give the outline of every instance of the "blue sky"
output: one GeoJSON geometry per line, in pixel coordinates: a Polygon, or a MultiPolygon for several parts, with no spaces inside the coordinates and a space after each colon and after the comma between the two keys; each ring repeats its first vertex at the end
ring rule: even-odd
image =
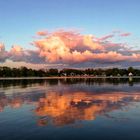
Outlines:
{"type": "Polygon", "coordinates": [[[4,49],[4,45],[0,44],[0,62],[5,63],[7,59],[17,63],[11,65],[14,65],[21,62],[34,64],[38,62],[45,64],[60,64],[68,65],[72,61],[74,66],[78,63],[78,66],[89,66],[94,64],[100,66],[127,66],[128,63],[140,67],[140,33],[139,29],[140,21],[139,14],[140,16],[140,0],[0,0],[0,43],[5,43],[5,52],[4,49]],[[44,31],[47,30],[52,33],[49,39],[41,42],[34,37],[38,31],[44,31]],[[79,30],[81,37],[80,37],[74,32],[70,32],[66,30],[79,30]],[[75,40],[68,45],[67,39],[70,41],[71,39],[75,40]],[[63,29],[66,31],[56,32],[59,29],[63,29]],[[94,37],[98,37],[98,43],[94,42],[96,38],[94,37]],[[117,31],[121,32],[116,35],[113,31],[117,31]],[[70,58],[78,58],[80,59],[71,60],[70,58]],[[54,37],[57,37],[57,39],[54,42],[54,37]],[[32,42],[35,42],[35,45],[31,45],[32,42]],[[112,58],[112,61],[110,62],[109,58],[112,58]],[[65,56],[69,55],[69,59],[65,56]],[[74,43],[77,46],[73,46],[74,43]],[[28,51],[29,48],[32,51],[28,51]],[[43,52],[45,48],[46,52],[43,52]],[[50,51],[51,48],[54,51],[50,51]],[[13,46],[13,49],[10,47],[13,46]],[[100,56],[97,54],[100,53],[100,56]],[[138,50],[137,52],[134,50],[138,50]],[[21,59],[24,57],[25,59],[21,59]],[[81,63],[84,62],[85,64],[81,63]]]}
{"type": "Polygon", "coordinates": [[[127,32],[131,32],[134,36],[139,37],[140,35],[139,29],[140,21],[139,15],[140,13],[140,0],[0,0],[0,41],[5,43],[7,46],[7,48],[10,48],[12,44],[19,44],[25,47],[29,47],[31,45],[27,45],[33,40],[32,37],[38,31],[44,29],[54,30],[57,28],[76,28],[81,30],[82,32],[87,33],[94,34],[98,36],[106,34],[114,30],[122,30],[127,32]]]}

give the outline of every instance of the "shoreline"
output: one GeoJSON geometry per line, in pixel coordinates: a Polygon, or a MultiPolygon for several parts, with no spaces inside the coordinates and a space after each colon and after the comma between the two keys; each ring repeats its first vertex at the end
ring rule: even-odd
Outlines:
{"type": "Polygon", "coordinates": [[[96,77],[90,76],[67,76],[69,77],[65,76],[59,77],[57,76],[53,76],[55,77],[1,77],[0,80],[42,80],[40,79],[44,80],[47,79],[45,80],[50,79],[123,79],[136,78],[140,78],[140,76],[121,76],[123,77],[119,76],[115,76],[111,77],[109,76],[105,77],[101,76],[96,77]]]}

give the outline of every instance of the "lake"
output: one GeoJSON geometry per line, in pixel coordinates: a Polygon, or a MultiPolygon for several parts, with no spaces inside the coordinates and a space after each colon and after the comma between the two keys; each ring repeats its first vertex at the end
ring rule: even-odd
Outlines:
{"type": "Polygon", "coordinates": [[[127,140],[140,140],[140,79],[127,78],[121,79],[117,78],[113,79],[109,78],[101,79],[102,78],[94,79],[71,79],[67,79],[63,79],[31,80],[0,80],[0,139],[3,140],[70,140],[78,140],[76,139],[85,140],[127,140]]]}

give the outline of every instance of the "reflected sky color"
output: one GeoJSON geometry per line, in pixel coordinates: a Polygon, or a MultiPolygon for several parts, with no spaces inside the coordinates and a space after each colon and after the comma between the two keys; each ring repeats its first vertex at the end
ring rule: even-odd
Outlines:
{"type": "Polygon", "coordinates": [[[139,110],[140,108],[140,83],[139,79],[131,79],[131,81],[128,79],[114,79],[110,80],[100,79],[55,79],[51,80],[26,80],[4,81],[0,83],[0,130],[1,132],[0,137],[4,140],[8,140],[9,138],[13,140],[17,139],[24,139],[22,140],[31,139],[50,139],[48,140],[57,139],[89,139],[93,138],[98,139],[108,139],[106,138],[120,139],[124,140],[124,138],[129,140],[134,138],[136,140],[140,138],[139,132],[140,114],[139,110]],[[51,134],[55,132],[55,135],[51,134]]]}
{"type": "MultiPolygon", "coordinates": [[[[63,125],[72,124],[80,120],[95,120],[97,116],[103,115],[107,115],[108,112],[111,112],[115,110],[119,110],[122,109],[130,104],[134,102],[139,102],[140,100],[140,95],[139,93],[135,93],[131,94],[124,92],[110,92],[106,94],[102,93],[101,92],[99,96],[98,93],[94,93],[90,94],[85,92],[64,93],[64,94],[56,92],[49,92],[45,98],[40,98],[36,109],[35,110],[36,115],[44,117],[49,117],[51,118],[54,125],[59,126],[63,125]]],[[[45,120],[41,119],[39,122],[40,126],[41,124],[43,125],[45,120]]],[[[46,118],[46,123],[50,120],[47,120],[46,118]]]]}

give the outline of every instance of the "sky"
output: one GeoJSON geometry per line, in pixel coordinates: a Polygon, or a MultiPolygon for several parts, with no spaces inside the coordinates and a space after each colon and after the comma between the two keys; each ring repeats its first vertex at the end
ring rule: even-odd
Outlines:
{"type": "Polygon", "coordinates": [[[0,66],[7,66],[16,67],[25,66],[34,68],[53,67],[61,68],[66,67],[82,68],[89,67],[126,67],[131,66],[140,67],[140,32],[139,30],[140,20],[139,16],[140,12],[140,0],[1,0],[0,3],[0,66]]]}

